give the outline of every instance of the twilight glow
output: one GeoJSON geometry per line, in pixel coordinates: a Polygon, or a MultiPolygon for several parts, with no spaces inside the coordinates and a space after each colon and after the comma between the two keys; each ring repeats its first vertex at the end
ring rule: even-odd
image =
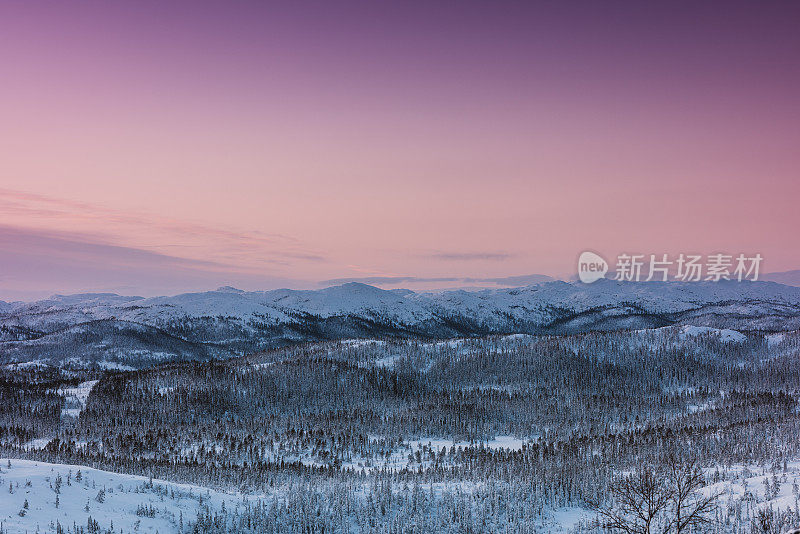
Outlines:
{"type": "Polygon", "coordinates": [[[800,269],[796,230],[800,225],[800,61],[800,4],[723,2],[643,4],[639,2],[394,2],[197,2],[6,2],[0,5],[0,148],[0,298],[24,298],[57,292],[98,291],[149,294],[209,289],[226,283],[247,289],[316,285],[325,281],[361,278],[390,287],[472,286],[533,273],[569,277],[579,251],[761,253],[765,271],[800,269]]]}

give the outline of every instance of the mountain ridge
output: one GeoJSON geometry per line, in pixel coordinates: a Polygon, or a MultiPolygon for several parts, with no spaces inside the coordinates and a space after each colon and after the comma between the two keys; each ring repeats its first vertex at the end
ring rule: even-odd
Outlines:
{"type": "Polygon", "coordinates": [[[146,366],[148,349],[160,359],[190,359],[194,350],[198,359],[227,357],[301,342],[370,337],[417,337],[430,339],[498,334],[566,334],[597,330],[652,328],[678,324],[754,331],[782,331],[800,328],[800,288],[771,282],[648,282],[636,283],[601,280],[589,285],[578,282],[553,281],[516,288],[501,288],[476,291],[452,290],[417,292],[409,290],[386,290],[354,281],[318,290],[294,290],[244,291],[226,286],[213,291],[154,297],[123,296],[109,293],[58,295],[39,301],[0,304],[0,364],[43,358],[54,363],[74,357],[61,357],[45,347],[48,335],[79,325],[88,325],[95,353],[79,343],[80,335],[70,338],[71,345],[86,360],[135,362],[138,354],[146,366]],[[132,325],[148,329],[146,333],[138,332],[132,325]]]}

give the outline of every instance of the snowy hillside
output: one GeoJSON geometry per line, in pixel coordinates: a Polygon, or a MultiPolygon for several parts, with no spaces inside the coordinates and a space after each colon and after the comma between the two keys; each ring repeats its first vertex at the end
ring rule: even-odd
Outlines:
{"type": "Polygon", "coordinates": [[[224,502],[228,508],[235,509],[239,498],[200,487],[96,470],[82,466],[74,466],[15,459],[9,460],[3,459],[0,463],[0,482],[4,494],[0,501],[0,524],[3,532],[15,533],[56,532],[59,525],[66,529],[76,525],[85,529],[94,522],[104,531],[113,525],[115,532],[169,533],[181,531],[181,526],[195,520],[203,506],[221,507],[224,502]]]}
{"type": "Polygon", "coordinates": [[[653,328],[677,324],[749,331],[782,331],[800,328],[800,289],[771,282],[669,283],[621,283],[604,279],[594,284],[552,282],[512,289],[418,293],[410,291],[388,291],[355,282],[314,291],[287,290],[247,292],[227,287],[208,292],[146,298],[101,294],[62,295],[31,303],[5,303],[0,309],[0,362],[50,361],[60,363],[137,366],[168,360],[222,358],[300,342],[363,337],[405,337],[446,338],[490,334],[565,334],[595,330],[653,328]]]}

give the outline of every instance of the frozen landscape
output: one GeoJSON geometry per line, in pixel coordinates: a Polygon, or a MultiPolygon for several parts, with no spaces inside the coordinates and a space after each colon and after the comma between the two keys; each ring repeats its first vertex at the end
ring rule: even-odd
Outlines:
{"type": "Polygon", "coordinates": [[[152,298],[126,297],[110,294],[57,295],[37,302],[0,302],[0,364],[33,363],[109,369],[132,369],[172,361],[228,358],[299,343],[352,338],[400,337],[430,339],[506,334],[570,334],[596,330],[642,329],[674,325],[781,332],[800,328],[800,288],[770,282],[628,283],[604,280],[591,285],[553,281],[519,288],[428,292],[418,293],[406,290],[384,290],[356,282],[313,291],[287,290],[247,292],[228,287],[213,291],[152,298]]]}
{"type": "MultiPolygon", "coordinates": [[[[290,506],[289,488],[264,494],[242,494],[235,491],[223,492],[206,487],[98,470],[79,465],[68,465],[16,459],[2,459],[0,478],[5,494],[0,503],[0,526],[3,532],[57,532],[60,527],[65,532],[125,532],[161,533],[183,532],[217,512],[246,513],[254,507],[274,505],[278,501],[290,506]]],[[[765,511],[786,512],[797,515],[800,462],[791,462],[776,469],[755,465],[739,465],[705,470],[709,483],[702,493],[718,495],[719,513],[731,522],[736,519],[752,520],[765,511]]],[[[585,531],[591,528],[593,512],[585,507],[566,506],[545,511],[534,524],[535,531],[549,533],[585,531]]],[[[400,487],[395,490],[402,495],[419,491],[440,496],[449,493],[471,496],[485,489],[480,481],[472,484],[449,485],[445,483],[420,484],[413,489],[400,487]]]]}
{"type": "Polygon", "coordinates": [[[0,0],[0,534],[800,534],[800,59],[800,1],[527,1],[0,0]]]}
{"type": "Polygon", "coordinates": [[[702,504],[684,532],[781,533],[799,524],[800,432],[800,333],[793,322],[800,311],[797,289],[772,283],[710,286],[598,284],[592,288],[556,282],[515,290],[418,294],[347,285],[318,292],[241,293],[231,289],[159,299],[88,295],[5,305],[3,332],[32,339],[2,342],[0,376],[0,448],[2,459],[0,516],[3,532],[176,532],[180,533],[287,532],[401,533],[410,532],[602,532],[628,490],[652,479],[648,490],[662,503],[650,521],[672,533],[675,510],[702,504]],[[299,336],[239,356],[231,348],[231,328],[275,342],[252,322],[266,317],[299,336]],[[465,329],[468,335],[422,334],[413,330],[448,307],[450,329],[465,329]],[[77,334],[78,352],[54,342],[57,355],[40,341],[77,334]],[[683,505],[674,504],[679,487],[688,487],[683,505]],[[336,322],[337,330],[319,329],[320,320],[336,322]],[[44,352],[19,352],[25,343],[44,352]]]}

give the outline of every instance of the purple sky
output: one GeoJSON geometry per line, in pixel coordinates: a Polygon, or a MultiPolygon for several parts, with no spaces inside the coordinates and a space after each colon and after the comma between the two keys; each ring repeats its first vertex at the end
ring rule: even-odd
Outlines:
{"type": "Polygon", "coordinates": [[[797,240],[800,157],[800,4],[793,2],[285,2],[86,2],[7,2],[0,4],[0,147],[0,298],[27,298],[56,292],[95,291],[154,294],[236,285],[248,289],[284,286],[315,287],[320,281],[360,278],[414,287],[479,284],[532,273],[569,277],[578,253],[588,248],[612,257],[621,251],[645,253],[762,253],[766,272],[800,268],[797,240]]]}

